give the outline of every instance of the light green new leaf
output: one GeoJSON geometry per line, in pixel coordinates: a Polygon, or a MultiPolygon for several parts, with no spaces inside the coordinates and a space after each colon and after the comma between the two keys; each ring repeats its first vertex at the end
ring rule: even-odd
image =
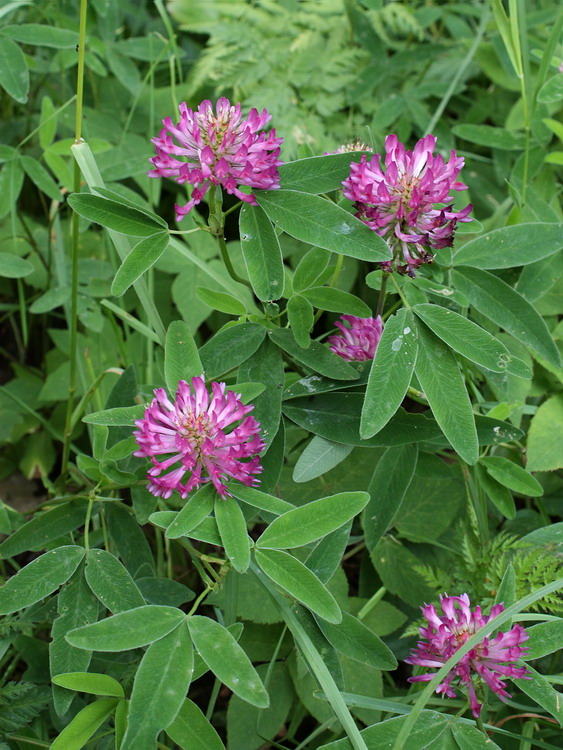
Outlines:
{"type": "MultiPolygon", "coordinates": [[[[416,305],[411,309],[440,338],[450,347],[468,359],[494,372],[512,371],[511,365],[513,358],[505,346],[496,338],[479,326],[461,315],[438,305],[425,303],[416,305]]],[[[532,373],[521,360],[517,360],[516,370],[513,374],[524,377],[531,377],[532,373]]]]}
{"type": "Polygon", "coordinates": [[[462,265],[486,269],[501,269],[527,265],[553,254],[563,246],[563,223],[525,223],[497,229],[474,239],[463,245],[454,255],[452,263],[456,266],[462,265]]]}
{"type": "Polygon", "coordinates": [[[170,739],[184,750],[226,750],[218,734],[198,706],[189,699],[186,699],[173,723],[166,728],[166,733],[170,739]]]}
{"type": "Polygon", "coordinates": [[[99,224],[107,228],[126,235],[145,237],[163,231],[162,222],[155,215],[154,219],[146,213],[127,205],[95,195],[87,193],[73,193],[68,198],[68,202],[72,209],[82,217],[88,220],[99,224]]]}
{"type": "Polygon", "coordinates": [[[80,750],[88,741],[114,710],[117,705],[118,700],[114,698],[108,698],[95,701],[84,708],[77,714],[50,746],[50,750],[80,750]]]}
{"type": "Polygon", "coordinates": [[[185,616],[181,610],[172,607],[153,605],[147,605],[114,615],[99,622],[79,628],[69,632],[66,637],[67,641],[78,648],[108,652],[117,652],[137,648],[159,640],[165,636],[178,626],[185,616]]]}
{"type": "Polygon", "coordinates": [[[188,619],[188,625],[195,647],[216,677],[242,699],[260,708],[266,708],[269,704],[269,697],[256,671],[244,651],[228,630],[210,618],[201,616],[194,616],[188,619]]]}
{"type": "Polygon", "coordinates": [[[419,335],[419,348],[415,371],[437,422],[454,449],[466,463],[473,464],[478,460],[478,442],[474,416],[470,400],[458,365],[449,348],[423,324],[417,324],[419,335]]]}
{"type": "Polygon", "coordinates": [[[521,691],[538,703],[538,705],[548,712],[563,726],[563,707],[561,699],[561,693],[556,690],[543,675],[536,671],[528,664],[526,663],[528,679],[522,679],[517,681],[517,685],[521,691]]]}
{"type": "Polygon", "coordinates": [[[280,515],[295,507],[293,504],[271,495],[251,487],[247,487],[234,481],[228,484],[229,490],[235,498],[243,501],[249,505],[274,514],[280,515]]]}
{"type": "Polygon", "coordinates": [[[70,578],[78,566],[84,555],[85,550],[80,546],[68,545],[49,551],[34,560],[9,579],[5,585],[0,588],[0,614],[9,614],[29,606],[39,601],[55,591],[70,578]]]}
{"type": "Polygon", "coordinates": [[[80,672],[71,672],[55,675],[52,679],[53,684],[60,686],[69,690],[102,696],[124,697],[124,690],[120,683],[112,677],[108,675],[100,673],[80,672]]]}
{"type": "Polygon", "coordinates": [[[507,458],[494,456],[488,456],[481,459],[481,462],[491,476],[503,485],[520,494],[533,497],[537,497],[543,495],[543,489],[540,483],[527,471],[522,467],[507,458]]]}
{"type": "Polygon", "coordinates": [[[370,438],[378,433],[389,421],[400,406],[410,384],[418,353],[417,333],[412,313],[404,308],[389,318],[385,324],[368,380],[361,417],[360,436],[364,439],[370,438]]]}
{"type": "Polygon", "coordinates": [[[193,336],[185,321],[173,321],[169,326],[166,334],[164,368],[167,387],[171,394],[175,394],[179,381],[184,380],[189,383],[193,377],[203,375],[203,368],[193,336]]]}
{"type": "Polygon", "coordinates": [[[321,538],[341,527],[363,510],[369,499],[369,495],[364,492],[344,492],[316,500],[289,511],[275,519],[257,540],[256,546],[262,549],[287,549],[299,547],[321,538]]]}
{"type": "Polygon", "coordinates": [[[123,565],[113,554],[101,549],[88,550],[86,557],[87,559],[85,574],[86,580],[92,591],[107,609],[114,614],[144,606],[145,601],[141,593],[127,569],[123,565]]]}
{"type": "Polygon", "coordinates": [[[8,36],[16,41],[26,45],[39,46],[43,46],[58,49],[69,49],[75,47],[80,37],[76,31],[38,23],[24,23],[5,26],[2,30],[2,34],[8,36]]]}
{"type": "Polygon", "coordinates": [[[172,632],[158,641],[150,645],[142,659],[135,677],[129,708],[127,729],[120,750],[140,750],[154,747],[159,732],[169,726],[175,719],[184,701],[192,676],[194,664],[193,646],[185,621],[172,632]]]}
{"type": "Polygon", "coordinates": [[[532,419],[528,435],[527,454],[527,465],[528,471],[552,471],[563,467],[563,396],[559,394],[550,398],[542,404],[532,419]]]}
{"type": "Polygon", "coordinates": [[[250,555],[249,538],[245,518],[239,505],[235,499],[231,498],[222,499],[216,492],[215,507],[215,517],[225,552],[234,567],[239,573],[243,573],[247,570],[250,563],[250,555]]]}
{"type": "Polygon", "coordinates": [[[489,272],[474,268],[464,267],[453,270],[454,285],[468,297],[471,303],[477,310],[556,367],[561,366],[559,353],[544,321],[532,305],[521,295],[499,278],[489,272]]]}
{"type": "Polygon", "coordinates": [[[4,36],[0,36],[0,84],[10,96],[18,102],[22,104],[26,104],[29,88],[29,71],[26,59],[20,47],[11,39],[4,36]]]}
{"type": "Polygon", "coordinates": [[[344,612],[342,622],[338,624],[331,624],[317,617],[317,623],[323,634],[335,649],[344,655],[360,663],[384,670],[394,670],[397,666],[397,660],[392,652],[375,633],[354,616],[344,612]]]}
{"type": "Polygon", "coordinates": [[[309,288],[300,293],[314,306],[319,309],[334,312],[352,315],[365,318],[372,316],[372,309],[364,302],[354,295],[336,288],[319,286],[309,288]]]}
{"type": "Polygon", "coordinates": [[[321,247],[311,247],[301,259],[295,269],[292,282],[294,293],[298,293],[312,286],[325,270],[332,256],[330,252],[321,247]]]}
{"type": "Polygon", "coordinates": [[[201,301],[212,309],[231,315],[241,316],[246,314],[246,308],[243,302],[229,294],[204,287],[198,287],[196,291],[197,295],[201,301]]]}
{"type": "Polygon", "coordinates": [[[115,297],[120,297],[148,270],[152,267],[165,251],[169,243],[169,236],[167,232],[160,231],[141,240],[133,247],[118,269],[112,284],[111,291],[115,297]]]}
{"type": "Polygon", "coordinates": [[[526,647],[530,650],[526,653],[526,660],[531,660],[541,658],[546,655],[563,650],[563,619],[558,619],[537,624],[527,629],[529,639],[526,643],[526,647]]]}
{"type": "Polygon", "coordinates": [[[117,407],[97,412],[90,413],[81,420],[89,424],[105,425],[114,427],[121,426],[133,427],[135,419],[141,419],[145,410],[145,406],[141,405],[126,407],[117,407]]]}
{"type": "Polygon", "coordinates": [[[342,621],[342,613],[335,599],[316,576],[302,563],[290,554],[279,550],[267,549],[269,550],[256,550],[256,561],[265,574],[275,583],[313,612],[329,622],[338,623],[342,621]]]}
{"type": "Polygon", "coordinates": [[[346,459],[352,450],[353,446],[334,442],[315,435],[300,456],[294,468],[293,475],[293,481],[297,483],[301,483],[309,481],[316,478],[329,471],[346,459]]]}
{"type": "Polygon", "coordinates": [[[172,539],[178,538],[187,534],[197,526],[212,512],[217,491],[211,483],[207,483],[196,492],[190,496],[184,506],[175,517],[166,530],[165,536],[172,539]]]}
{"type": "Polygon", "coordinates": [[[263,301],[278,300],[284,293],[284,276],[283,257],[277,235],[267,215],[261,207],[244,204],[239,214],[239,226],[242,252],[252,287],[257,297],[263,301]]]}
{"type": "Polygon", "coordinates": [[[257,200],[271,220],[288,234],[304,242],[347,256],[374,262],[390,260],[391,252],[387,243],[358,219],[341,207],[318,196],[292,190],[277,190],[275,191],[256,191],[257,200]]]}

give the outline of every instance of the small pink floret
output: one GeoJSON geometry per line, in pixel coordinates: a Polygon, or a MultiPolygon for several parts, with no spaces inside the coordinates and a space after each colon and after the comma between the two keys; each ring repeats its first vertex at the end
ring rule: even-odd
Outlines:
{"type": "MultiPolygon", "coordinates": [[[[517,623],[507,633],[499,633],[491,639],[486,637],[473,649],[465,655],[437,688],[436,692],[453,698],[457,695],[452,684],[456,679],[456,687],[463,684],[468,692],[473,716],[479,718],[482,707],[477,698],[473,676],[480,677],[503,701],[512,696],[506,691],[506,683],[498,676],[529,679],[526,668],[515,666],[514,662],[524,656],[528,648],[521,645],[529,638],[527,631],[517,623]]],[[[459,596],[439,596],[443,615],[439,616],[433,604],[420,607],[429,625],[418,629],[425,640],[420,641],[405,662],[414,665],[439,669],[471,636],[504,611],[504,605],[498,604],[493,606],[488,616],[482,615],[479,605],[472,612],[467,594],[459,596]]],[[[434,676],[434,672],[409,678],[409,682],[430,681],[434,676]]]]}
{"type": "Polygon", "coordinates": [[[194,186],[190,200],[184,205],[175,207],[178,222],[195,206],[199,204],[212,185],[221,185],[228,192],[244,202],[256,205],[255,195],[238,189],[243,186],[265,190],[280,188],[278,166],[282,163],[279,159],[282,137],[276,137],[275,128],[266,133],[263,129],[272,117],[265,108],[260,115],[253,107],[246,119],[242,119],[240,103],[232,106],[226,98],[219,98],[214,111],[210,100],[204,100],[195,112],[183,102],[179,107],[180,119],[176,126],[169,117],[163,120],[164,127],[152,141],[156,148],[156,156],[149,159],[155,168],[147,173],[151,177],[170,177],[180,184],[189,183],[194,186]]]}
{"type": "Polygon", "coordinates": [[[328,338],[327,342],[331,350],[346,361],[365,361],[373,359],[383,331],[383,323],[381,317],[373,318],[362,318],[350,315],[341,315],[341,321],[336,321],[335,326],[341,331],[341,335],[336,334],[328,338]]]}
{"type": "Polygon", "coordinates": [[[233,478],[248,486],[258,485],[259,481],[256,477],[262,470],[258,454],[266,446],[260,437],[260,424],[248,413],[253,409],[252,405],[243,405],[238,394],[226,389],[225,384],[213,382],[211,386],[211,398],[202,377],[194,377],[189,385],[184,379],[179,382],[174,403],[170,402],[164,388],[154,390],[155,397],[147,408],[143,417],[135,423],[139,430],[133,433],[140,448],[133,455],[141,457],[150,457],[153,465],[149,472],[148,490],[156,496],[167,498],[176,490],[184,500],[190,492],[205,483],[212,482],[221,497],[230,496],[225,481],[229,478],[233,478]],[[229,430],[237,421],[241,424],[229,430]]]}
{"type": "Polygon", "coordinates": [[[434,259],[433,251],[452,245],[457,223],[470,221],[471,204],[459,211],[452,210],[452,197],[449,192],[465,190],[467,186],[456,179],[465,161],[452,150],[448,161],[433,153],[437,139],[430,134],[418,141],[413,151],[406,150],[396,135],[388,135],[385,141],[385,171],[381,166],[379,153],[368,160],[364,154],[359,163],[352,163],[350,175],[343,183],[345,196],[355,204],[356,216],[387,241],[393,253],[393,260],[380,264],[383,269],[390,272],[394,269],[401,273],[413,276],[415,268],[434,259]]]}

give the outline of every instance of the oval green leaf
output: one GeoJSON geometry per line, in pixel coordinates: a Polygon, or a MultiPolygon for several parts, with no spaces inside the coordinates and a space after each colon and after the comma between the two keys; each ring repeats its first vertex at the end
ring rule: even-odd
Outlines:
{"type": "Polygon", "coordinates": [[[44,548],[52,541],[64,536],[84,524],[87,506],[85,502],[73,502],[63,504],[43,513],[38,513],[29,521],[19,528],[0,544],[0,555],[4,558],[12,557],[25,551],[30,550],[44,548]]]}
{"type": "Polygon", "coordinates": [[[169,233],[161,231],[145,238],[138,242],[124,259],[116,274],[112,284],[111,291],[115,297],[120,297],[147,271],[152,267],[165,251],[169,243],[169,233]]]}
{"type": "Polygon", "coordinates": [[[234,567],[239,573],[243,573],[248,569],[250,562],[250,552],[248,531],[245,518],[239,505],[232,497],[223,499],[217,495],[215,501],[215,517],[225,552],[234,567]]]}
{"type": "Polygon", "coordinates": [[[324,344],[313,341],[307,349],[300,347],[291,331],[287,329],[277,329],[269,332],[272,341],[296,359],[321,375],[338,380],[355,380],[359,377],[356,370],[335,354],[324,344]]]}
{"type": "MultiPolygon", "coordinates": [[[[196,527],[212,512],[217,491],[210,482],[202,487],[188,498],[187,502],[178,514],[174,514],[174,519],[168,526],[165,533],[166,537],[173,539],[186,535],[196,527]]],[[[151,520],[159,514],[157,513],[151,515],[151,520]]],[[[166,511],[160,513],[168,513],[166,511]]]]}
{"type": "Polygon", "coordinates": [[[164,367],[166,383],[171,394],[175,394],[179,381],[184,380],[189,383],[193,377],[203,375],[203,366],[192,334],[185,321],[173,321],[169,326],[166,334],[164,367]]]}
{"type": "Polygon", "coordinates": [[[507,458],[495,456],[486,456],[480,461],[491,476],[503,485],[519,494],[532,497],[537,497],[543,495],[543,489],[540,483],[528,472],[522,467],[507,458]]]}
{"type": "Polygon", "coordinates": [[[278,550],[269,549],[267,550],[255,550],[256,562],[267,576],[291,596],[313,612],[329,622],[338,623],[342,621],[342,613],[336,601],[332,595],[313,572],[289,553],[278,550]]]}
{"type": "Polygon", "coordinates": [[[144,606],[145,601],[141,593],[127,569],[123,565],[113,554],[101,549],[94,549],[87,552],[85,574],[86,580],[91,590],[107,609],[114,614],[144,606]]]}
{"type": "Polygon", "coordinates": [[[85,551],[81,546],[67,545],[47,552],[30,563],[9,579],[5,585],[0,588],[0,614],[9,614],[29,606],[39,601],[55,591],[70,578],[78,566],[84,555],[85,551]]]}
{"type": "Polygon", "coordinates": [[[186,699],[173,723],[166,729],[166,733],[170,739],[184,750],[226,750],[218,734],[198,706],[189,699],[186,699]]]}
{"type": "Polygon", "coordinates": [[[350,163],[361,161],[362,151],[311,157],[285,163],[279,166],[280,181],[283,188],[314,194],[321,194],[340,189],[344,180],[350,175],[350,163]]]}
{"type": "Polygon", "coordinates": [[[246,314],[246,307],[241,301],[229,294],[204,287],[198,287],[196,291],[197,295],[201,301],[212,309],[231,315],[241,316],[246,314]]]}
{"type": "Polygon", "coordinates": [[[270,495],[254,488],[245,486],[236,482],[230,482],[227,487],[234,497],[252,506],[276,515],[280,515],[294,508],[294,505],[277,497],[270,495]]]}
{"type": "Polygon", "coordinates": [[[311,343],[310,332],[314,323],[314,311],[310,302],[301,295],[294,295],[289,300],[287,306],[287,311],[288,321],[296,342],[300,347],[305,349],[310,347],[311,343]]]}
{"type": "Polygon", "coordinates": [[[322,632],[332,646],[340,653],[360,663],[382,670],[394,670],[397,666],[397,660],[392,652],[375,633],[354,616],[344,612],[342,622],[338,624],[333,624],[318,618],[317,623],[322,632]]]}
{"type": "Polygon", "coordinates": [[[34,267],[30,262],[18,256],[0,252],[0,277],[11,278],[22,278],[28,276],[34,271],[34,267]]]}
{"type": "Polygon", "coordinates": [[[218,623],[208,617],[194,616],[188,619],[188,627],[194,643],[195,647],[212,672],[228,687],[238,696],[249,703],[260,708],[266,708],[269,704],[269,696],[258,675],[244,651],[229,631],[218,623]]]}
{"type": "Polygon", "coordinates": [[[108,698],[95,701],[88,705],[76,714],[72,720],[50,746],[50,750],[81,750],[81,749],[110,715],[114,710],[117,705],[118,700],[114,698],[108,698]]]}
{"type": "Polygon", "coordinates": [[[242,323],[230,326],[220,331],[202,346],[199,353],[207,379],[213,379],[236,367],[246,360],[258,349],[266,334],[266,330],[263,326],[253,323],[242,323]]]}
{"type": "Polygon", "coordinates": [[[553,254],[563,247],[563,223],[525,223],[497,229],[464,244],[455,254],[453,258],[453,265],[463,265],[486,269],[500,269],[527,265],[553,254]]]}
{"type": "Polygon", "coordinates": [[[474,415],[465,384],[457,363],[449,348],[424,325],[419,323],[417,326],[419,334],[419,348],[415,371],[437,423],[454,449],[465,462],[473,464],[478,460],[478,442],[474,415]]]}
{"type": "Polygon", "coordinates": [[[319,309],[338,313],[342,313],[364,318],[372,317],[372,310],[366,303],[354,295],[336,288],[328,287],[318,286],[308,288],[301,293],[313,306],[319,309]]]}
{"type": "Polygon", "coordinates": [[[369,499],[369,495],[365,492],[343,492],[316,500],[289,511],[275,519],[257,540],[256,546],[262,549],[289,549],[303,546],[317,540],[338,529],[362,511],[369,499]]]}
{"type": "Polygon", "coordinates": [[[29,71],[26,59],[20,47],[11,39],[4,36],[0,36],[0,84],[10,96],[18,102],[22,104],[26,103],[29,89],[29,71]]]}
{"type": "Polygon", "coordinates": [[[186,615],[180,610],[172,607],[153,605],[147,605],[114,615],[99,622],[70,631],[65,638],[72,645],[78,648],[107,652],[117,652],[141,647],[158,640],[164,637],[180,624],[186,615]]]}
{"type": "Polygon", "coordinates": [[[58,674],[52,678],[53,684],[74,691],[103,696],[124,697],[124,691],[120,683],[115,679],[108,675],[100,673],[78,672],[69,672],[71,673],[58,674]]]}
{"type": "Polygon", "coordinates": [[[242,252],[252,287],[257,297],[263,301],[276,300],[283,296],[285,279],[282,253],[277,235],[267,215],[261,207],[244,204],[241,209],[239,217],[239,226],[242,252]]]}
{"type": "Polygon", "coordinates": [[[72,209],[82,217],[89,221],[97,223],[107,228],[126,235],[145,237],[162,231],[162,224],[157,217],[153,218],[145,213],[124,204],[95,195],[87,193],[73,193],[68,198],[68,202],[72,209]]]}
{"type": "Polygon", "coordinates": [[[386,242],[359,220],[343,208],[321,197],[292,190],[277,190],[275,191],[257,191],[256,196],[260,204],[271,220],[288,234],[302,241],[343,255],[373,262],[388,261],[391,257],[391,252],[386,242]]]}
{"type": "Polygon", "coordinates": [[[293,481],[297,483],[301,483],[309,481],[316,478],[329,471],[346,459],[354,447],[327,440],[318,436],[313,436],[311,441],[299,457],[293,471],[293,481]]]}

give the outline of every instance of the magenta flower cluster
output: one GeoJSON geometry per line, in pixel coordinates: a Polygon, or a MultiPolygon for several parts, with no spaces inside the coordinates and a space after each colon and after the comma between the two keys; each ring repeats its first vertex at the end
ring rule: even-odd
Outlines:
{"type": "Polygon", "coordinates": [[[418,141],[413,151],[406,150],[396,135],[388,135],[385,141],[385,172],[381,166],[379,153],[368,160],[365,154],[359,163],[352,163],[350,176],[343,182],[345,196],[355,204],[356,216],[386,240],[393,252],[393,259],[380,265],[387,272],[394,270],[414,276],[414,270],[423,263],[433,262],[433,251],[452,245],[457,223],[470,221],[468,216],[472,208],[471,204],[459,211],[452,210],[450,191],[463,191],[468,187],[456,179],[464,164],[464,158],[456,156],[453,150],[447,163],[440,155],[432,155],[437,139],[430,134],[418,141]]]}
{"type": "MultiPolygon", "coordinates": [[[[467,690],[473,715],[478,719],[482,706],[477,697],[473,677],[481,678],[502,700],[511,697],[501,677],[526,678],[527,668],[515,666],[514,661],[522,657],[528,649],[520,645],[528,639],[528,632],[517,623],[507,633],[499,633],[491,639],[486,637],[463,657],[440,684],[435,691],[450,697],[457,697],[452,683],[463,685],[467,690]]],[[[418,630],[423,638],[405,661],[410,664],[439,669],[471,636],[504,611],[502,604],[493,605],[488,616],[482,615],[479,605],[472,611],[467,593],[460,596],[440,596],[442,616],[438,615],[433,604],[420,607],[429,625],[418,630]]],[[[434,677],[434,672],[408,678],[410,682],[429,681],[434,677]]]]}
{"type": "Polygon", "coordinates": [[[331,350],[346,361],[366,361],[374,358],[383,330],[383,323],[381,317],[373,318],[362,318],[350,315],[341,315],[341,321],[336,321],[335,326],[341,331],[341,335],[336,334],[329,337],[327,341],[331,350]]]}
{"type": "Polygon", "coordinates": [[[190,384],[183,380],[179,382],[174,403],[170,402],[164,388],[154,390],[155,397],[146,410],[142,419],[135,422],[139,429],[133,434],[140,448],[133,455],[151,458],[153,466],[149,471],[148,490],[156,496],[167,498],[176,490],[184,500],[190,492],[206,482],[212,482],[221,497],[230,496],[225,481],[231,477],[248,486],[259,484],[256,475],[263,471],[257,454],[266,446],[260,436],[260,424],[248,413],[253,409],[252,405],[243,405],[238,394],[226,389],[225,384],[213,382],[211,399],[202,377],[193,377],[190,384]],[[231,428],[238,420],[243,420],[238,426],[231,428]]]}
{"type": "Polygon", "coordinates": [[[260,115],[253,107],[246,119],[242,119],[240,103],[234,106],[225,98],[219,98],[215,112],[210,101],[205,99],[194,112],[184,102],[179,106],[180,120],[175,126],[170,117],[163,119],[164,127],[152,141],[156,148],[156,156],[150,159],[155,168],[147,174],[152,177],[170,177],[180,184],[188,183],[194,186],[190,200],[184,206],[176,205],[177,221],[181,220],[195,205],[199,204],[212,185],[220,185],[244,202],[256,205],[255,196],[239,189],[243,186],[260,189],[274,189],[279,187],[279,175],[278,170],[280,149],[283,139],[276,136],[274,128],[267,133],[262,130],[271,119],[271,115],[264,109],[260,115]]]}

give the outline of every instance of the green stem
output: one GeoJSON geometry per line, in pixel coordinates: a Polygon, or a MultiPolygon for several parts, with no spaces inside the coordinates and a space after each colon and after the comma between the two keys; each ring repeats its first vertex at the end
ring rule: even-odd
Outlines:
{"type": "Polygon", "coordinates": [[[89,550],[89,530],[92,511],[94,499],[94,495],[90,495],[88,502],[87,512],[86,515],[84,527],[84,546],[85,550],[89,550]]]}
{"type": "Polygon", "coordinates": [[[343,264],[344,258],[343,254],[338,254],[336,263],[334,271],[331,280],[329,284],[330,287],[335,287],[341,272],[343,264]]]}
{"type": "Polygon", "coordinates": [[[386,588],[382,587],[377,590],[361,609],[357,616],[359,620],[362,620],[385,595],[387,592],[386,588]]]}
{"type": "Polygon", "coordinates": [[[188,613],[187,613],[186,617],[191,617],[197,609],[202,600],[214,589],[208,585],[204,590],[196,599],[192,607],[188,613]]]}
{"type": "Polygon", "coordinates": [[[384,308],[386,293],[386,288],[389,274],[383,272],[380,290],[376,312],[376,318],[382,314],[384,308]]]}
{"type": "MultiPolygon", "coordinates": [[[[71,443],[73,406],[76,387],[77,363],[78,284],[79,216],[75,211],[72,216],[72,247],[71,270],[70,338],[69,353],[70,366],[62,458],[61,465],[61,481],[65,484],[71,443]]],[[[81,139],[83,108],[84,78],[86,34],[87,8],[87,0],[80,0],[78,63],[76,103],[75,136],[75,143],[79,143],[81,139]]],[[[74,168],[74,192],[80,193],[80,181],[81,177],[79,165],[75,161],[74,168]]]]}

